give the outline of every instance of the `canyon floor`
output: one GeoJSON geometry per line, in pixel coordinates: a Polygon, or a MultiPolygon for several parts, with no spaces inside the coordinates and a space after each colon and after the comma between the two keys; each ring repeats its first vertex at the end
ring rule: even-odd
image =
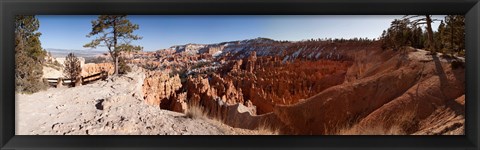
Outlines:
{"type": "Polygon", "coordinates": [[[133,72],[119,77],[111,77],[105,81],[98,81],[95,83],[73,88],[61,87],[63,88],[53,88],[29,95],[19,94],[16,97],[16,134],[21,135],[122,135],[222,135],[226,134],[230,135],[255,134],[265,134],[268,132],[233,128],[223,124],[218,121],[209,119],[201,116],[197,117],[188,117],[184,114],[160,109],[154,106],[146,104],[141,96],[142,92],[141,90],[144,76],[140,68],[134,67],[133,72]]]}

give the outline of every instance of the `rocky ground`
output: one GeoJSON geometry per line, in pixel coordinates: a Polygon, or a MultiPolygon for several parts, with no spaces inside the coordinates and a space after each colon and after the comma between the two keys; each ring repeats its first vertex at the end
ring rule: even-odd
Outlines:
{"type": "Polygon", "coordinates": [[[72,88],[53,88],[30,95],[20,94],[16,95],[16,134],[19,135],[128,135],[187,135],[192,134],[199,135],[248,134],[259,134],[258,131],[248,130],[229,127],[217,121],[202,117],[198,118],[190,118],[183,114],[166,110],[162,110],[157,106],[148,105],[143,99],[142,92],[142,86],[145,75],[142,70],[134,66],[134,71],[126,75],[119,77],[112,77],[104,81],[98,81],[95,83],[72,88]]]}

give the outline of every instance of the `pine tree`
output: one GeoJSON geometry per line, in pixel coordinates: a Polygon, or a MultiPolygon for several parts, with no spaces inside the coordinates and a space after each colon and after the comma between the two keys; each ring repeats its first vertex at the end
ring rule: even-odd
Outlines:
{"type": "Polygon", "coordinates": [[[438,31],[435,34],[436,49],[443,53],[449,52],[450,51],[446,48],[448,43],[447,42],[445,36],[446,32],[445,29],[445,25],[442,20],[438,27],[438,31]]]}
{"type": "Polygon", "coordinates": [[[141,51],[142,47],[138,46],[134,46],[130,44],[132,40],[138,40],[142,38],[142,37],[132,34],[134,30],[140,29],[137,24],[133,24],[128,20],[126,15],[100,15],[97,19],[92,21],[92,31],[86,37],[91,37],[97,35],[96,39],[93,40],[89,43],[84,45],[84,47],[95,48],[99,46],[107,47],[114,64],[116,76],[119,72],[119,58],[122,52],[141,51]]]}
{"type": "Polygon", "coordinates": [[[447,40],[443,41],[448,44],[450,51],[450,53],[459,53],[465,50],[465,17],[461,15],[447,15],[445,18],[445,22],[446,24],[444,38],[447,40]]]}
{"type": "Polygon", "coordinates": [[[82,70],[81,66],[80,61],[73,53],[69,53],[65,59],[64,66],[64,72],[63,70],[64,76],[65,78],[74,80],[78,77],[80,76],[82,70]]]}
{"type": "Polygon", "coordinates": [[[404,15],[404,19],[409,19],[416,18],[410,22],[413,26],[417,26],[423,24],[427,25],[426,26],[427,35],[428,41],[428,47],[434,54],[436,51],[434,37],[434,35],[431,24],[435,21],[440,21],[437,19],[433,19],[432,20],[431,15],[418,15],[410,16],[406,15],[405,17],[404,15]]]}
{"type": "Polygon", "coordinates": [[[412,28],[412,35],[411,40],[412,44],[411,46],[415,48],[423,49],[424,43],[423,32],[421,28],[419,27],[416,27],[412,28]]]}
{"type": "Polygon", "coordinates": [[[383,30],[383,31],[379,39],[381,40],[382,45],[381,46],[384,51],[387,47],[386,42],[387,33],[386,30],[383,30]]]}
{"type": "Polygon", "coordinates": [[[404,19],[398,20],[400,19],[395,19],[395,20],[391,22],[391,26],[390,27],[385,33],[385,34],[382,33],[383,40],[382,38],[383,43],[382,47],[385,48],[392,48],[395,50],[404,49],[406,45],[407,46],[411,45],[411,34],[412,34],[411,30],[408,25],[410,23],[408,19],[404,19]]]}
{"type": "Polygon", "coordinates": [[[17,15],[15,18],[15,62],[16,60],[15,71],[16,91],[18,92],[33,93],[46,88],[46,83],[42,80],[43,72],[43,65],[45,61],[46,52],[41,48],[41,44],[39,38],[41,33],[37,31],[39,27],[39,23],[38,19],[34,16],[29,16],[17,15]]]}

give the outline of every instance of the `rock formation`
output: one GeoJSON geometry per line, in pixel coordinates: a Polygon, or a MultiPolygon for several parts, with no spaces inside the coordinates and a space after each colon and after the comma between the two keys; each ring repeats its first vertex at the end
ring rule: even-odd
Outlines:
{"type": "Polygon", "coordinates": [[[182,87],[179,76],[177,75],[171,77],[167,74],[161,72],[155,71],[147,71],[143,86],[144,99],[148,104],[160,106],[160,108],[165,108],[163,109],[169,108],[171,107],[173,99],[178,99],[178,96],[176,96],[176,92],[182,87]]]}
{"type": "Polygon", "coordinates": [[[97,63],[99,64],[92,63],[88,63],[84,65],[83,64],[81,76],[85,77],[91,75],[102,72],[103,71],[107,71],[108,73],[108,75],[112,75],[115,72],[114,67],[112,63],[97,63]]]}
{"type": "Polygon", "coordinates": [[[257,58],[256,53],[254,50],[250,55],[247,60],[246,67],[247,72],[253,73],[254,68],[255,70],[255,65],[257,58]]]}
{"type": "Polygon", "coordinates": [[[148,75],[144,87],[145,99],[149,104],[158,105],[162,108],[185,113],[189,106],[196,105],[201,107],[211,116],[219,118],[230,126],[251,129],[265,126],[277,129],[286,134],[462,134],[461,129],[464,125],[464,96],[464,69],[451,69],[447,60],[436,58],[426,58],[417,51],[409,50],[408,54],[387,50],[382,50],[379,42],[314,42],[278,43],[266,40],[244,41],[208,46],[198,50],[199,55],[189,55],[185,51],[197,51],[198,49],[190,47],[183,51],[174,50],[157,53],[159,65],[167,66],[163,72],[170,72],[171,69],[184,67],[189,68],[196,67],[183,80],[160,73],[148,75]],[[212,50],[216,51],[216,57],[211,57],[212,50]],[[204,62],[209,62],[203,66],[197,65],[204,62]],[[220,50],[213,47],[221,46],[220,50]],[[433,121],[438,118],[442,121],[433,121]]]}
{"type": "MultiPolygon", "coordinates": [[[[364,68],[366,73],[374,70],[379,74],[373,74],[344,84],[333,86],[313,96],[292,105],[278,105],[273,108],[273,112],[258,116],[245,114],[235,107],[230,107],[227,115],[236,117],[227,117],[226,123],[235,127],[248,128],[253,129],[259,126],[263,126],[261,122],[269,122],[269,126],[280,129],[283,133],[290,134],[463,134],[464,120],[464,108],[461,103],[465,88],[464,69],[453,69],[443,60],[425,62],[413,59],[406,60],[399,54],[392,56],[387,52],[384,56],[389,56],[389,61],[395,62],[396,70],[387,72],[391,68],[386,66],[376,66],[364,68]]],[[[382,65],[390,65],[388,62],[382,65]]]]}

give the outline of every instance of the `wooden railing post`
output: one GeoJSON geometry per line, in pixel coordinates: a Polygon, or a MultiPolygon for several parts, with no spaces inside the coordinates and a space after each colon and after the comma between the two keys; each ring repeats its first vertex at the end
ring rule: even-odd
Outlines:
{"type": "Polygon", "coordinates": [[[105,71],[102,71],[101,74],[101,78],[102,80],[106,80],[108,75],[109,74],[105,71]]]}
{"type": "Polygon", "coordinates": [[[83,84],[83,80],[82,82],[83,78],[82,76],[77,76],[74,81],[75,81],[74,85],[75,87],[80,86],[83,84]]]}
{"type": "Polygon", "coordinates": [[[63,85],[63,78],[59,77],[57,80],[57,84],[56,88],[62,87],[63,85]]]}

